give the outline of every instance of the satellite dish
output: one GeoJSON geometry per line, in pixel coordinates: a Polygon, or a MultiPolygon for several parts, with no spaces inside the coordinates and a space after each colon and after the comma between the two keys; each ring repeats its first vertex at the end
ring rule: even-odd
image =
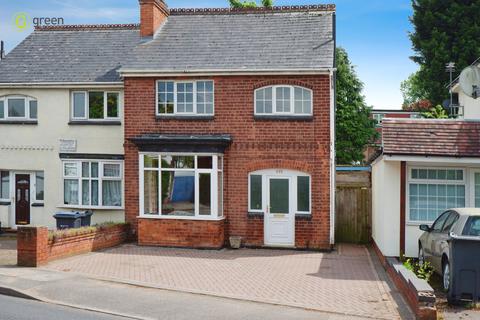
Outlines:
{"type": "Polygon", "coordinates": [[[476,99],[480,94],[480,68],[476,66],[469,66],[462,71],[460,75],[459,83],[462,90],[467,96],[472,97],[476,99]]]}

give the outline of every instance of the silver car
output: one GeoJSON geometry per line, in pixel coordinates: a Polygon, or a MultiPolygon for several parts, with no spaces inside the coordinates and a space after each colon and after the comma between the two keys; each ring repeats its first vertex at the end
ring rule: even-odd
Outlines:
{"type": "MultiPolygon", "coordinates": [[[[431,226],[425,224],[420,225],[420,229],[424,232],[419,239],[419,250],[418,255],[419,263],[422,264],[426,261],[430,263],[438,274],[442,276],[443,280],[443,286],[446,291],[450,292],[452,288],[453,276],[452,269],[452,265],[459,267],[460,261],[453,261],[454,257],[460,256],[453,250],[459,250],[459,246],[455,247],[452,245],[453,240],[475,242],[475,248],[479,248],[480,242],[480,208],[458,208],[456,209],[450,209],[441,214],[431,226]]],[[[462,256],[468,255],[475,256],[478,252],[461,252],[462,256]]]]}

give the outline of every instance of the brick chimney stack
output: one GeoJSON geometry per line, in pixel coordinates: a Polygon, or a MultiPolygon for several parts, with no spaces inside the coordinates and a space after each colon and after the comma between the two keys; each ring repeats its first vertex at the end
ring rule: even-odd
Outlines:
{"type": "Polygon", "coordinates": [[[165,21],[169,15],[169,10],[166,4],[163,0],[139,0],[140,6],[140,33],[142,37],[146,37],[153,36],[158,29],[165,21]]]}

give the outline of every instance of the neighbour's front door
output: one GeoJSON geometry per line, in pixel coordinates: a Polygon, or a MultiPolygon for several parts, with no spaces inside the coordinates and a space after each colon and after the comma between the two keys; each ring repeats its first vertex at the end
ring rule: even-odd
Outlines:
{"type": "Polygon", "coordinates": [[[16,174],[15,177],[15,219],[17,225],[24,225],[30,223],[30,174],[16,174]]]}
{"type": "Polygon", "coordinates": [[[267,211],[265,219],[265,245],[282,246],[294,246],[294,226],[295,220],[294,213],[292,209],[291,184],[291,179],[288,177],[267,177],[267,186],[268,190],[267,195],[267,211]]]}

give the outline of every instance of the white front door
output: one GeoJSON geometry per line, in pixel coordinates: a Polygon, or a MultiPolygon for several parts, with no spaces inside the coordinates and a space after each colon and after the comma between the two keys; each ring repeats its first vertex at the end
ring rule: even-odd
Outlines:
{"type": "Polygon", "coordinates": [[[279,246],[294,246],[294,230],[295,218],[293,209],[292,192],[292,180],[290,177],[278,176],[269,176],[267,179],[267,208],[264,222],[265,224],[264,230],[265,238],[264,240],[266,245],[279,246]]]}

